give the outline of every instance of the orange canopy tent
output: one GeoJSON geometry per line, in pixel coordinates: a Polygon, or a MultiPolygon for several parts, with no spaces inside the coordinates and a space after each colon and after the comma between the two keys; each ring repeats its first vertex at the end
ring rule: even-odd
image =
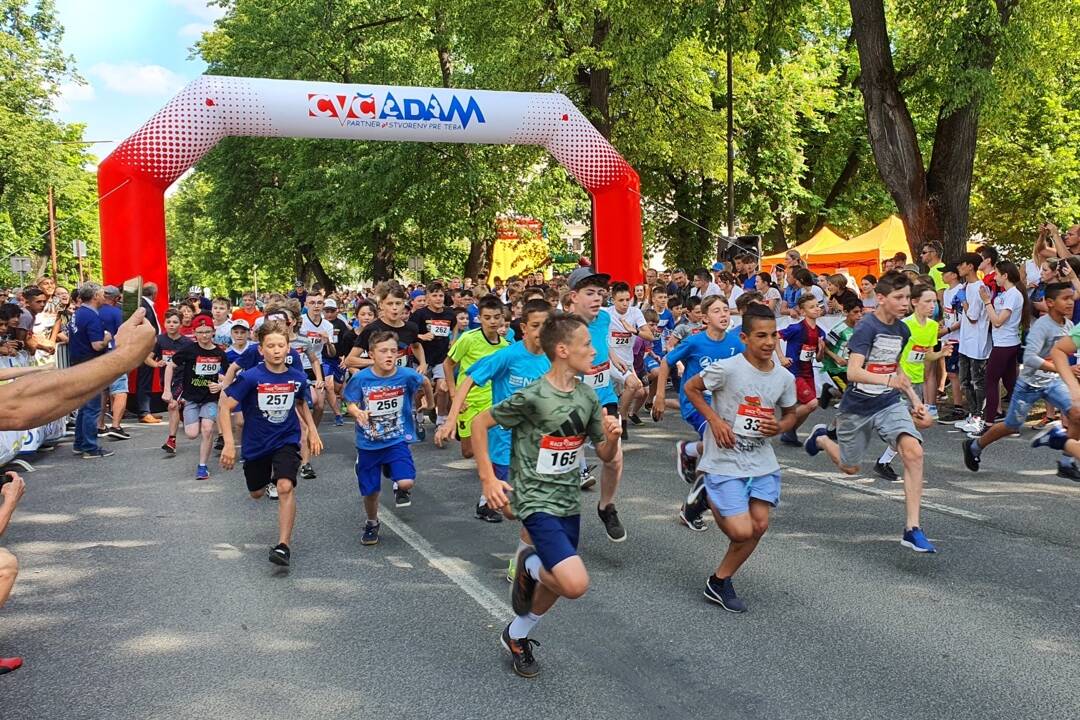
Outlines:
{"type": "MultiPolygon", "coordinates": [[[[879,274],[882,261],[894,257],[898,251],[907,255],[909,263],[913,261],[902,220],[896,215],[892,215],[881,223],[865,233],[851,239],[826,243],[822,242],[803,251],[803,247],[811,244],[816,236],[797,247],[810,270],[818,274],[845,271],[854,278],[862,274],[879,274]]],[[[769,267],[783,261],[784,253],[763,258],[763,267],[769,267]]]]}
{"type": "MultiPolygon", "coordinates": [[[[812,254],[845,242],[844,238],[827,226],[823,226],[807,240],[793,248],[799,252],[801,257],[805,259],[812,254]]],[[[777,253],[761,258],[761,267],[766,270],[771,270],[775,265],[785,263],[785,257],[788,249],[777,253]]]]}

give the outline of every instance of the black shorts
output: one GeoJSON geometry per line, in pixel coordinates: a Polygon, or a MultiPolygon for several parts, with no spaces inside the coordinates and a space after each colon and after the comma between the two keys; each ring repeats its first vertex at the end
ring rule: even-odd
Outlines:
{"type": "Polygon", "coordinates": [[[317,377],[313,370],[309,368],[305,370],[306,375],[310,382],[313,383],[317,381],[317,377]]]}
{"type": "Polygon", "coordinates": [[[244,475],[249,492],[255,492],[265,487],[266,485],[281,479],[289,479],[296,488],[298,471],[301,463],[300,450],[299,445],[290,444],[282,447],[267,455],[251,460],[245,460],[244,467],[244,475]]]}
{"type": "Polygon", "coordinates": [[[618,403],[608,403],[603,406],[604,409],[607,410],[608,415],[619,419],[619,408],[618,403]]]}

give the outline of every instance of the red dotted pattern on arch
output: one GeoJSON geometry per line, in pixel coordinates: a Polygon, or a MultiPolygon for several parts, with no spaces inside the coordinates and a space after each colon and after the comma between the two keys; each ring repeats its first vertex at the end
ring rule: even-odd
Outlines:
{"type": "Polygon", "coordinates": [[[166,186],[172,183],[225,136],[277,136],[281,133],[276,130],[259,96],[243,78],[204,76],[191,82],[164,107],[116,149],[113,154],[115,160],[137,172],[154,178],[166,186]]]}
{"type": "Polygon", "coordinates": [[[632,168],[599,132],[565,96],[554,94],[531,100],[523,115],[520,126],[508,139],[508,143],[542,145],[589,191],[609,186],[632,176],[632,168]]]}

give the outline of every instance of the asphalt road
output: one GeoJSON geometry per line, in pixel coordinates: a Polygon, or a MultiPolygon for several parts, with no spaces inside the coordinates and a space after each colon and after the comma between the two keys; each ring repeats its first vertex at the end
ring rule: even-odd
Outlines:
{"type": "Polygon", "coordinates": [[[514,676],[497,638],[509,615],[505,563],[515,544],[515,524],[485,525],[471,516],[478,489],[470,462],[428,443],[414,448],[421,474],[411,509],[385,510],[382,543],[361,547],[362,511],[354,479],[351,429],[323,426],[328,452],[315,463],[320,478],[301,482],[292,568],[278,571],[265,558],[276,535],[275,505],[247,498],[240,471],[216,471],[209,482],[194,481],[195,446],[182,440],[177,458],[161,458],[162,429],[141,427],[106,460],[74,460],[67,445],[38,461],[23,502],[2,542],[19,556],[23,568],[13,597],[0,614],[0,654],[22,654],[26,667],[0,679],[0,716],[6,720],[57,718],[502,718],[522,712],[536,718],[1009,718],[1080,717],[1080,527],[1080,485],[1054,477],[1053,452],[1028,448],[1031,431],[986,450],[982,473],[968,473],[959,457],[959,434],[938,426],[928,436],[925,528],[940,552],[921,557],[899,547],[903,519],[898,486],[868,478],[841,478],[825,460],[783,447],[778,453],[786,467],[781,505],[761,546],[735,581],[751,612],[734,616],[705,601],[700,591],[727,544],[716,528],[694,535],[674,520],[684,483],[674,477],[672,441],[689,435],[679,419],[670,417],[632,432],[618,505],[630,536],[622,545],[608,542],[594,513],[583,517],[582,553],[594,584],[583,600],[558,604],[535,631],[542,674],[531,682],[514,676]]]}

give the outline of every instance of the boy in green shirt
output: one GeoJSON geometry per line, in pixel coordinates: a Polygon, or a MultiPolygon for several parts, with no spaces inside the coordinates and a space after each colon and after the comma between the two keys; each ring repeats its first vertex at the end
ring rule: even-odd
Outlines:
{"type": "Polygon", "coordinates": [[[595,392],[576,378],[591,369],[595,354],[588,327],[577,315],[550,315],[540,330],[540,344],[551,363],[551,369],[537,381],[473,418],[471,430],[478,471],[487,505],[497,512],[509,504],[528,532],[534,545],[518,551],[511,603],[516,617],[502,630],[501,643],[512,654],[514,672],[529,679],[539,672],[528,635],[559,597],[578,599],[590,585],[587,571],[577,551],[580,523],[579,459],[587,438],[593,441],[599,460],[609,463],[618,454],[621,431],[620,421],[603,410],[595,392]],[[497,479],[488,451],[487,430],[497,424],[511,429],[510,483],[497,479]]]}
{"type": "MultiPolygon", "coordinates": [[[[841,305],[845,315],[844,321],[836,325],[826,334],[824,342],[825,347],[822,362],[823,368],[834,384],[839,396],[847,389],[847,373],[848,342],[863,314],[862,300],[856,296],[848,296],[841,305]]],[[[833,387],[829,385],[823,385],[819,407],[828,408],[832,401],[833,387]]]]}

